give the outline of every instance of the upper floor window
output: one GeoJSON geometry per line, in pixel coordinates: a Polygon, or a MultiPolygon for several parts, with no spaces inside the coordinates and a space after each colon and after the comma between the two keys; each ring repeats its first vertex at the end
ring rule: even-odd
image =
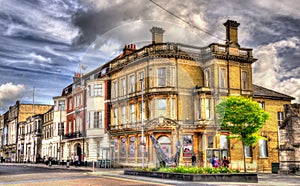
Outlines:
{"type": "Polygon", "coordinates": [[[94,128],[102,128],[102,112],[101,111],[99,112],[94,112],[94,128]]]}
{"type": "Polygon", "coordinates": [[[122,106],[121,109],[121,120],[122,124],[126,123],[126,106],[122,106]]]}
{"type": "Polygon", "coordinates": [[[58,105],[58,109],[61,110],[65,110],[65,101],[63,100],[59,100],[58,105]]]}
{"type": "Polygon", "coordinates": [[[162,116],[166,116],[166,105],[167,107],[166,103],[166,99],[159,99],[157,100],[156,111],[156,117],[162,116]]]}
{"type": "Polygon", "coordinates": [[[114,125],[117,125],[117,118],[118,116],[117,111],[118,111],[116,107],[114,110],[114,114],[113,117],[114,115],[114,120],[113,121],[114,125]]]}
{"type": "Polygon", "coordinates": [[[143,90],[144,82],[144,72],[139,72],[139,90],[143,90]]]}
{"type": "Polygon", "coordinates": [[[241,82],[242,86],[242,90],[243,89],[246,90],[244,89],[249,89],[249,79],[248,72],[244,71],[242,71],[242,75],[241,79],[242,83],[241,82]]]}
{"type": "Polygon", "coordinates": [[[90,98],[91,94],[91,87],[92,86],[88,85],[87,90],[88,95],[90,98]]]}
{"type": "Polygon", "coordinates": [[[121,80],[121,96],[127,95],[126,94],[126,79],[124,78],[122,79],[121,80]]]}
{"type": "Polygon", "coordinates": [[[102,84],[95,84],[94,87],[94,96],[102,96],[103,94],[103,89],[102,84]]]}
{"type": "Polygon", "coordinates": [[[166,86],[167,76],[166,72],[166,68],[164,67],[160,68],[158,68],[157,71],[158,82],[158,86],[166,86]]]}
{"type": "Polygon", "coordinates": [[[279,127],[282,123],[284,119],[284,112],[279,112],[277,113],[278,119],[278,125],[279,127]]]}
{"type": "Polygon", "coordinates": [[[210,119],[211,115],[211,100],[212,99],[208,98],[206,99],[205,100],[205,107],[206,115],[206,119],[210,119]]]}
{"type": "Polygon", "coordinates": [[[130,120],[131,122],[135,122],[135,105],[134,104],[130,104],[130,120]]]}
{"type": "Polygon", "coordinates": [[[175,81],[176,83],[176,79],[175,76],[176,78],[175,73],[175,67],[171,67],[170,70],[170,74],[169,78],[170,80],[170,84],[171,86],[175,86],[176,85],[175,81]]]}
{"type": "Polygon", "coordinates": [[[260,108],[264,110],[265,108],[265,103],[261,101],[259,102],[258,103],[260,107],[260,108]]]}
{"type": "Polygon", "coordinates": [[[201,99],[199,98],[197,99],[196,100],[196,119],[201,119],[201,99]]]}
{"type": "Polygon", "coordinates": [[[245,146],[245,156],[248,157],[252,157],[252,150],[251,146],[245,146]]]}
{"type": "Polygon", "coordinates": [[[268,150],[267,141],[263,139],[260,139],[259,142],[259,152],[260,158],[267,158],[268,156],[268,150]]]}
{"type": "Polygon", "coordinates": [[[171,101],[170,105],[171,107],[171,111],[170,109],[171,114],[171,118],[174,119],[175,119],[176,115],[175,112],[176,114],[175,103],[175,99],[173,98],[169,101],[171,101]]]}
{"type": "Polygon", "coordinates": [[[223,149],[228,149],[228,143],[227,136],[225,135],[220,135],[220,148],[223,149]]]}
{"type": "Polygon", "coordinates": [[[206,69],[204,72],[204,86],[206,87],[210,87],[211,85],[211,76],[210,69],[206,69]]]}
{"type": "Polygon", "coordinates": [[[226,75],[226,70],[222,68],[221,70],[220,68],[219,75],[219,80],[220,88],[225,88],[226,86],[226,77],[225,79],[226,75]]]}
{"type": "Polygon", "coordinates": [[[115,81],[113,83],[113,95],[114,97],[118,97],[118,83],[119,82],[115,81]]]}
{"type": "Polygon", "coordinates": [[[134,93],[135,91],[135,77],[136,76],[132,75],[130,77],[130,82],[129,91],[130,93],[134,93]]]}

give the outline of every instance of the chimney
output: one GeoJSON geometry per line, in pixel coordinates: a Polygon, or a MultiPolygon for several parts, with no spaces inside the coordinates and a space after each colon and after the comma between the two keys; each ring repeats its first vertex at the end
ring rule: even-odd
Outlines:
{"type": "Polygon", "coordinates": [[[223,24],[226,28],[226,45],[228,45],[232,47],[236,47],[238,48],[241,46],[238,43],[238,26],[241,24],[236,22],[238,21],[231,20],[227,20],[227,22],[223,24]]]}
{"type": "Polygon", "coordinates": [[[135,51],[136,49],[136,45],[134,44],[127,44],[129,45],[125,45],[123,49],[123,55],[126,55],[131,53],[135,51]]]}
{"type": "Polygon", "coordinates": [[[161,28],[157,27],[152,27],[152,29],[150,29],[150,31],[152,34],[152,44],[164,43],[163,42],[163,33],[166,31],[161,28]]]}

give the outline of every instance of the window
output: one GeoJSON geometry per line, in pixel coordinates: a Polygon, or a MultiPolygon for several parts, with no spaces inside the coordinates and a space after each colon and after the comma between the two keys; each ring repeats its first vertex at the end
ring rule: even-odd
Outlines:
{"type": "Polygon", "coordinates": [[[131,122],[135,122],[135,108],[134,104],[130,104],[130,120],[131,122]]]}
{"type": "Polygon", "coordinates": [[[220,148],[223,149],[228,149],[228,143],[227,136],[225,135],[220,135],[220,148]]]}
{"type": "Polygon", "coordinates": [[[129,88],[130,88],[129,92],[132,93],[136,92],[135,91],[135,77],[136,76],[132,75],[130,77],[130,84],[129,88]]]}
{"type": "Polygon", "coordinates": [[[207,136],[207,148],[213,148],[213,136],[207,136]]]}
{"type": "Polygon", "coordinates": [[[87,90],[89,98],[91,95],[91,87],[92,86],[88,85],[88,89],[87,90]]]}
{"type": "Polygon", "coordinates": [[[259,146],[260,158],[267,158],[268,156],[268,152],[267,141],[263,139],[262,139],[260,140],[259,141],[259,146]]]}
{"type": "Polygon", "coordinates": [[[102,84],[95,84],[94,87],[94,96],[102,96],[103,95],[103,91],[102,84]]]}
{"type": "Polygon", "coordinates": [[[156,109],[157,107],[156,112],[156,117],[162,116],[166,116],[166,99],[158,99],[157,102],[156,109]]]}
{"type": "Polygon", "coordinates": [[[124,77],[121,81],[121,87],[122,85],[121,90],[121,95],[124,96],[126,95],[126,80],[124,77]]]}
{"type": "Polygon", "coordinates": [[[206,69],[204,73],[204,83],[205,87],[210,87],[211,85],[211,78],[210,69],[206,69]]]}
{"type": "Polygon", "coordinates": [[[193,144],[192,135],[184,135],[183,138],[183,157],[191,157],[193,152],[193,144]]]}
{"type": "Polygon", "coordinates": [[[131,138],[130,136],[130,141],[129,148],[130,148],[129,152],[129,156],[131,157],[135,157],[136,151],[136,139],[133,135],[131,138]]]}
{"type": "Polygon", "coordinates": [[[167,79],[166,68],[164,67],[162,68],[158,68],[157,70],[158,82],[158,86],[166,86],[166,79],[167,81],[166,77],[167,79]]]}
{"type": "Polygon", "coordinates": [[[175,81],[176,83],[175,74],[175,67],[171,67],[170,70],[170,78],[169,76],[170,80],[170,84],[171,86],[175,86],[176,85],[175,81]]]}
{"type": "Polygon", "coordinates": [[[175,105],[175,99],[173,98],[169,101],[171,101],[171,119],[175,119],[175,113],[176,112],[175,105]]]}
{"type": "Polygon", "coordinates": [[[143,91],[141,90],[143,90],[143,85],[144,87],[143,83],[144,85],[144,72],[139,72],[139,90],[143,91]]]}
{"type": "Polygon", "coordinates": [[[277,113],[278,117],[278,125],[279,127],[282,123],[284,119],[284,112],[279,112],[277,113]]]}
{"type": "Polygon", "coordinates": [[[88,117],[87,121],[88,125],[88,128],[91,128],[91,112],[88,112],[88,117]]]}
{"type": "Polygon", "coordinates": [[[262,102],[258,102],[258,103],[260,107],[260,108],[264,110],[265,108],[265,103],[261,101],[262,102]]]}
{"type": "Polygon", "coordinates": [[[208,99],[205,99],[205,103],[206,115],[206,119],[210,119],[211,113],[211,108],[210,103],[211,99],[210,98],[206,98],[208,99]]]}
{"type": "Polygon", "coordinates": [[[245,156],[248,157],[252,157],[252,148],[249,146],[245,146],[245,156]]]}
{"type": "Polygon", "coordinates": [[[245,89],[249,89],[249,81],[248,72],[244,71],[242,71],[242,78],[241,76],[242,82],[242,89],[245,90],[245,89]]]}
{"type": "Polygon", "coordinates": [[[117,108],[114,108],[114,123],[113,121],[114,125],[117,125],[117,116],[118,118],[117,112],[117,108]]]}
{"type": "Polygon", "coordinates": [[[59,108],[57,109],[61,110],[65,110],[65,101],[63,100],[59,100],[58,105],[59,108]]]}
{"type": "Polygon", "coordinates": [[[101,111],[99,112],[94,112],[94,128],[102,128],[102,112],[101,111]]]}
{"type": "Polygon", "coordinates": [[[121,157],[126,157],[126,139],[124,136],[121,140],[121,146],[120,144],[121,148],[120,146],[121,150],[120,149],[121,152],[120,153],[121,157]]]}
{"type": "Polygon", "coordinates": [[[141,122],[143,118],[142,119],[143,109],[143,102],[140,102],[139,105],[139,118],[141,122]]]}
{"type": "Polygon", "coordinates": [[[119,82],[115,81],[113,83],[113,97],[118,97],[118,83],[119,82]]]}
{"type": "Polygon", "coordinates": [[[69,99],[69,110],[73,109],[72,108],[72,99],[69,99]]]}
{"type": "Polygon", "coordinates": [[[166,136],[162,136],[158,138],[158,142],[160,143],[161,147],[161,148],[165,154],[166,154],[168,158],[171,158],[171,140],[166,136]]]}
{"type": "Polygon", "coordinates": [[[219,78],[220,88],[225,88],[226,86],[226,78],[225,80],[226,74],[226,70],[224,69],[220,69],[219,74],[219,78]]]}
{"type": "Polygon", "coordinates": [[[126,106],[122,106],[121,109],[121,120],[122,124],[126,123],[126,106]]]}
{"type": "Polygon", "coordinates": [[[201,119],[201,100],[199,97],[196,101],[196,119],[199,119],[197,120],[201,119]]]}

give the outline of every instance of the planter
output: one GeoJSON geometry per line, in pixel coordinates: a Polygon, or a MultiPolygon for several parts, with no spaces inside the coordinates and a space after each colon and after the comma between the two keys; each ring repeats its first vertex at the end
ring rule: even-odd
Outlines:
{"type": "Polygon", "coordinates": [[[139,176],[152,177],[166,179],[177,180],[186,181],[207,182],[239,182],[254,183],[258,183],[258,177],[256,173],[234,173],[206,174],[189,174],[177,173],[157,172],[129,170],[125,170],[124,173],[126,175],[132,175],[139,176]]]}

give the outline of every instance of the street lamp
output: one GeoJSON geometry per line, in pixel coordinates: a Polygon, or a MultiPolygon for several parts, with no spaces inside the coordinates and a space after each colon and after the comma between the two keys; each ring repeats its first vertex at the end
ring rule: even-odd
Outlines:
{"type": "Polygon", "coordinates": [[[62,127],[62,123],[61,122],[62,118],[61,120],[62,115],[61,117],[62,113],[61,115],[62,109],[62,105],[60,102],[59,104],[58,107],[59,105],[60,117],[59,125],[58,129],[59,127],[58,133],[59,137],[58,150],[58,163],[60,166],[60,153],[61,149],[60,144],[61,146],[60,142],[61,144],[61,139],[62,127]]]}
{"type": "Polygon", "coordinates": [[[144,91],[143,93],[144,87],[144,80],[142,77],[140,80],[142,87],[141,85],[142,91],[142,106],[141,104],[142,108],[142,117],[141,115],[142,123],[142,138],[141,136],[142,140],[141,138],[142,148],[142,169],[144,169],[144,146],[145,148],[144,139],[144,116],[143,118],[144,110],[144,97],[143,95],[144,91]]]}

